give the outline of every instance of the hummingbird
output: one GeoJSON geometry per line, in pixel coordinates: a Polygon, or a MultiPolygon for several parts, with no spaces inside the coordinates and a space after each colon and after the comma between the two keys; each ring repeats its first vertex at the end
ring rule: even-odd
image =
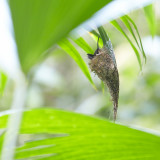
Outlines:
{"type": "Polygon", "coordinates": [[[113,103],[114,121],[116,120],[117,112],[118,108],[119,90],[119,75],[115,58],[111,42],[110,43],[110,39],[102,48],[99,48],[99,36],[98,39],[97,44],[97,48],[94,53],[95,54],[87,54],[89,59],[90,59],[89,66],[92,72],[93,72],[106,84],[109,89],[110,94],[112,98],[113,103]]]}

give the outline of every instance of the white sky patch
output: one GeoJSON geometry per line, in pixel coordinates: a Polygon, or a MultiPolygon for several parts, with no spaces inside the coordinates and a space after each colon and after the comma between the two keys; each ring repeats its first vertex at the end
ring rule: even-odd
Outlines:
{"type": "Polygon", "coordinates": [[[155,58],[160,57],[160,36],[156,36],[153,38],[150,36],[144,38],[142,39],[144,50],[147,52],[145,53],[155,58]]]}

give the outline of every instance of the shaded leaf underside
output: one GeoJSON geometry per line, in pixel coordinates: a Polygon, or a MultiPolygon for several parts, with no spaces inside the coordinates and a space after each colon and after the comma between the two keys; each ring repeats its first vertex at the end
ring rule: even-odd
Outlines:
{"type": "Polygon", "coordinates": [[[24,72],[28,72],[33,65],[44,59],[44,54],[46,50],[66,36],[73,29],[89,18],[97,11],[103,7],[111,1],[109,0],[101,0],[99,3],[95,0],[82,0],[78,1],[72,0],[68,1],[64,0],[57,0],[59,1],[52,0],[48,0],[47,3],[43,0],[39,1],[40,0],[25,0],[21,1],[17,0],[10,0],[9,3],[10,8],[13,22],[15,37],[17,45],[20,61],[24,72]]]}

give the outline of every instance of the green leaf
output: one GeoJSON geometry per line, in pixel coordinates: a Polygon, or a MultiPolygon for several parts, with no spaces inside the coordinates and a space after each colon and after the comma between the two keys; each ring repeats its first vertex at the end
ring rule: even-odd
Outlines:
{"type": "Polygon", "coordinates": [[[154,10],[153,4],[149,5],[145,7],[144,6],[144,11],[146,16],[149,27],[152,37],[154,37],[154,36],[156,32],[156,22],[154,10]]]}
{"type": "MultiPolygon", "coordinates": [[[[2,147],[3,147],[3,139],[4,139],[5,130],[4,129],[0,129],[0,155],[1,155],[2,147]]],[[[2,123],[0,123],[0,126],[1,126],[1,124],[6,124],[2,122],[2,123]]],[[[1,127],[0,127],[1,128],[1,127]]]]}
{"type": "Polygon", "coordinates": [[[142,65],[140,55],[137,49],[132,42],[125,32],[123,30],[116,20],[114,20],[110,22],[113,26],[123,34],[130,44],[136,55],[141,71],[142,69],[142,65]]]}
{"type": "Polygon", "coordinates": [[[101,26],[97,28],[99,29],[98,30],[103,41],[103,45],[106,45],[107,41],[109,41],[109,38],[107,34],[102,26],[101,26]]]}
{"type": "Polygon", "coordinates": [[[96,30],[92,30],[91,33],[97,37],[101,36],[99,34],[99,33],[96,32],[96,30]]]}
{"type": "Polygon", "coordinates": [[[98,33],[94,30],[93,29],[90,33],[94,40],[97,42],[98,38],[99,37],[100,37],[99,40],[99,45],[101,49],[103,46],[103,41],[99,34],[100,33],[98,33]]]}
{"type": "Polygon", "coordinates": [[[7,79],[7,75],[2,72],[0,72],[0,95],[3,95],[4,90],[6,85],[7,79]]]}
{"type": "Polygon", "coordinates": [[[73,39],[74,42],[79,46],[87,53],[94,53],[94,51],[92,49],[85,40],[81,37],[80,37],[76,39],[73,39]]]}
{"type": "Polygon", "coordinates": [[[132,19],[127,15],[125,15],[125,16],[120,19],[124,22],[124,23],[132,35],[135,40],[137,45],[142,53],[143,57],[144,57],[146,63],[146,58],[147,60],[146,55],[144,51],[141,39],[138,29],[136,25],[132,19]],[[139,41],[139,43],[138,42],[136,37],[133,31],[131,26],[130,25],[128,21],[130,21],[132,24],[137,34],[139,41]],[[140,46],[139,44],[140,43],[140,46]]]}
{"type": "Polygon", "coordinates": [[[76,49],[71,43],[68,39],[66,39],[62,40],[60,43],[59,41],[59,46],[67,53],[72,57],[81,69],[82,70],[84,74],[95,89],[97,88],[95,86],[90,75],[89,69],[88,68],[86,64],[82,58],[79,53],[76,49]]]}
{"type": "MultiPolygon", "coordinates": [[[[129,160],[133,159],[138,160],[152,160],[150,159],[158,160],[160,156],[160,137],[147,133],[120,125],[109,122],[103,119],[96,118],[74,113],[69,112],[50,109],[36,109],[38,110],[26,111],[24,115],[21,128],[21,134],[29,138],[27,142],[24,138],[24,145],[18,147],[17,151],[15,156],[17,160],[25,158],[25,160],[32,160],[31,156],[38,159],[49,160],[114,160],[129,160]]],[[[7,121],[7,116],[3,116],[5,117],[0,117],[0,128],[5,128],[7,121]]],[[[21,136],[21,144],[23,142],[21,136]]]]}
{"type": "Polygon", "coordinates": [[[63,38],[67,36],[70,31],[92,16],[96,12],[110,2],[112,0],[102,0],[98,2],[98,4],[96,0],[82,0],[78,1],[72,0],[67,1],[65,0],[50,0],[46,1],[42,0],[9,0],[9,4],[11,11],[12,18],[13,22],[15,39],[17,44],[18,51],[21,64],[23,70],[26,74],[30,70],[33,65],[44,59],[46,53],[45,51],[61,40],[63,38]]]}

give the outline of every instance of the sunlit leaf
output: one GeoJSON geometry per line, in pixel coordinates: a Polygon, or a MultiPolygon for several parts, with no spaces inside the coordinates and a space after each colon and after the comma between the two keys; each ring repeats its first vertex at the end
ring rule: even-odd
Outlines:
{"type": "Polygon", "coordinates": [[[116,20],[114,20],[110,22],[113,26],[123,34],[130,44],[136,55],[141,71],[142,69],[142,65],[140,55],[137,49],[130,39],[127,35],[123,30],[116,20]]]}
{"type": "Polygon", "coordinates": [[[136,43],[139,48],[140,49],[141,49],[138,42],[133,30],[130,24],[126,18],[125,16],[124,16],[120,18],[122,21],[126,26],[128,30],[129,30],[133,37],[136,42],[136,43]]]}
{"type": "Polygon", "coordinates": [[[91,33],[97,37],[101,36],[98,34],[100,33],[98,33],[94,30],[92,30],[91,33]]]}
{"type": "MultiPolygon", "coordinates": [[[[4,129],[0,129],[0,156],[1,154],[2,149],[3,145],[3,142],[5,130],[4,129]]],[[[0,123],[1,125],[5,123],[2,123],[4,122],[0,123]]]]}
{"type": "Polygon", "coordinates": [[[120,19],[124,22],[124,23],[132,35],[135,40],[137,45],[142,53],[142,54],[144,58],[146,63],[146,55],[144,51],[141,39],[139,32],[136,25],[132,19],[127,15],[124,16],[120,19]],[[131,27],[129,22],[131,22],[131,23],[133,26],[137,34],[138,38],[138,41],[132,29],[132,27],[131,27]],[[139,43],[138,42],[139,39],[139,43]],[[140,45],[138,44],[140,43],[140,45]]]}
{"type": "Polygon", "coordinates": [[[77,39],[73,39],[76,44],[80,47],[87,53],[94,53],[94,52],[87,42],[84,40],[85,39],[81,37],[77,39]]]}
{"type": "MultiPolygon", "coordinates": [[[[24,140],[24,145],[21,137],[21,141],[22,145],[18,147],[15,157],[18,159],[26,158],[28,160],[32,160],[32,157],[39,159],[41,158],[44,160],[68,160],[66,159],[73,160],[114,160],[128,160],[132,159],[141,160],[152,160],[150,159],[158,160],[160,156],[160,144],[160,137],[137,130],[133,129],[120,125],[109,122],[105,120],[91,117],[69,112],[50,109],[38,109],[34,110],[25,112],[20,132],[28,137],[28,141],[24,140]]],[[[7,121],[7,116],[5,116],[0,118],[0,128],[5,128],[7,121]]]]}
{"type": "Polygon", "coordinates": [[[156,32],[156,22],[155,15],[154,11],[155,13],[154,8],[152,3],[151,5],[149,5],[145,7],[144,6],[144,11],[146,16],[149,27],[152,37],[154,37],[154,36],[156,32]]]}
{"type": "Polygon", "coordinates": [[[0,72],[0,95],[2,95],[4,91],[6,85],[7,79],[6,73],[5,75],[3,72],[0,72]]]}
{"type": "Polygon", "coordinates": [[[95,86],[90,75],[89,69],[88,68],[86,64],[75,47],[74,47],[68,39],[63,39],[65,40],[62,40],[59,44],[60,47],[73,58],[78,65],[81,69],[85,75],[88,79],[89,81],[93,86],[95,89],[95,86]]]}
{"type": "Polygon", "coordinates": [[[103,41],[100,36],[99,33],[98,34],[95,30],[91,30],[93,31],[89,32],[90,34],[96,42],[96,44],[99,36],[99,43],[98,43],[101,49],[103,46],[103,41]]]}
{"type": "Polygon", "coordinates": [[[46,50],[66,36],[70,31],[89,18],[97,11],[110,2],[110,0],[101,0],[98,4],[96,0],[82,0],[78,1],[72,0],[68,1],[64,0],[48,0],[47,2],[43,0],[9,0],[9,6],[10,6],[13,23],[16,42],[17,44],[20,61],[24,72],[28,72],[33,65],[40,61],[44,59],[44,54],[46,50]]]}

